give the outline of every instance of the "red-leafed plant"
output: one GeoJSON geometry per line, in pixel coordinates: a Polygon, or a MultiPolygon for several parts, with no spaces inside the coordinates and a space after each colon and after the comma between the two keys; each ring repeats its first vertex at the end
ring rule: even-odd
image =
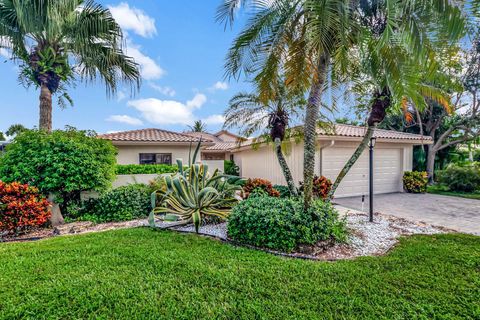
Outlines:
{"type": "MultiPolygon", "coordinates": [[[[327,178],[323,176],[319,176],[315,175],[314,177],[313,184],[313,195],[315,198],[326,199],[330,191],[332,186],[332,181],[327,178]]],[[[303,182],[300,182],[300,191],[303,191],[303,182]]]]}
{"type": "Polygon", "coordinates": [[[12,233],[19,233],[27,231],[30,228],[44,225],[47,222],[51,215],[49,202],[44,197],[39,194],[38,189],[27,184],[21,184],[17,182],[7,183],[0,181],[0,230],[12,233]]]}
{"type": "Polygon", "coordinates": [[[273,188],[273,187],[272,183],[268,180],[264,179],[256,178],[253,179],[249,178],[243,187],[244,197],[245,199],[249,197],[252,192],[264,192],[266,195],[274,197],[279,197],[280,195],[279,191],[273,188]]]}

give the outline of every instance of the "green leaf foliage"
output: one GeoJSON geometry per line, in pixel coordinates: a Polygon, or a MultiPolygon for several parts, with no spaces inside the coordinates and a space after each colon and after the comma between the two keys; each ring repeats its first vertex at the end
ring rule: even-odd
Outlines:
{"type": "Polygon", "coordinates": [[[346,240],[346,230],[344,220],[339,220],[337,212],[331,203],[318,200],[313,202],[308,212],[303,212],[303,201],[293,198],[259,197],[253,197],[245,200],[235,206],[228,220],[228,236],[234,240],[245,244],[289,252],[293,251],[300,244],[313,245],[320,241],[332,239],[342,241],[346,240]]]}
{"type": "Polygon", "coordinates": [[[404,172],[403,179],[403,185],[405,190],[410,193],[425,193],[427,190],[428,179],[428,175],[427,172],[407,171],[409,172],[404,172]]]}
{"type": "Polygon", "coordinates": [[[101,192],[107,190],[115,177],[116,150],[111,142],[93,137],[86,132],[70,129],[66,131],[57,130],[51,133],[47,133],[43,131],[29,130],[17,135],[13,142],[7,146],[6,151],[0,158],[0,179],[6,182],[16,181],[37,187],[44,194],[54,193],[66,202],[71,199],[78,198],[81,191],[92,190],[101,192]]]}
{"type": "Polygon", "coordinates": [[[467,166],[451,165],[446,169],[442,171],[438,178],[439,182],[445,185],[452,191],[472,192],[480,189],[480,164],[476,163],[467,166]]]}
{"type": "Polygon", "coordinates": [[[175,165],[158,164],[146,165],[128,164],[130,165],[117,165],[115,170],[118,175],[141,174],[154,174],[175,173],[178,171],[178,167],[175,165]]]}
{"type": "Polygon", "coordinates": [[[150,202],[150,196],[151,190],[147,185],[139,184],[132,184],[114,189],[106,193],[95,199],[90,199],[84,202],[76,217],[72,217],[78,220],[92,221],[98,223],[104,222],[127,221],[140,218],[145,218],[152,209],[150,202]]]}
{"type": "MultiPolygon", "coordinates": [[[[165,184],[165,188],[155,191],[152,197],[152,203],[160,203],[151,213],[149,220],[154,227],[154,214],[159,213],[164,220],[169,219],[174,215],[178,221],[190,222],[194,223],[197,233],[200,224],[203,218],[208,216],[223,219],[227,218],[233,206],[239,201],[234,194],[241,189],[239,184],[240,178],[225,175],[216,170],[210,175],[208,172],[208,166],[201,164],[192,164],[189,168],[183,169],[175,175],[166,174],[162,176],[165,184]]],[[[178,161],[179,168],[183,168],[182,161],[178,161]]]]}
{"type": "Polygon", "coordinates": [[[236,176],[239,176],[240,168],[236,164],[234,161],[226,160],[224,162],[224,168],[225,174],[236,176]]]}

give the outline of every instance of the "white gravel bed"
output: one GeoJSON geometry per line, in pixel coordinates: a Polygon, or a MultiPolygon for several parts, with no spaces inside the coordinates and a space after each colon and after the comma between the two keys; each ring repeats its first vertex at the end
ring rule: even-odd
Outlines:
{"type": "MultiPolygon", "coordinates": [[[[199,233],[201,234],[213,236],[226,240],[227,238],[227,224],[228,223],[224,222],[223,223],[203,225],[199,227],[199,233]]],[[[195,232],[195,229],[193,224],[189,224],[189,225],[171,228],[172,230],[176,230],[186,232],[195,232]]]]}
{"type": "Polygon", "coordinates": [[[347,226],[350,231],[348,242],[345,244],[337,244],[317,256],[326,259],[348,259],[363,256],[371,256],[384,254],[398,243],[398,238],[405,235],[422,234],[436,234],[446,232],[442,228],[415,222],[387,215],[379,214],[374,214],[374,222],[370,223],[367,214],[360,212],[350,211],[346,213],[347,221],[347,226]]]}

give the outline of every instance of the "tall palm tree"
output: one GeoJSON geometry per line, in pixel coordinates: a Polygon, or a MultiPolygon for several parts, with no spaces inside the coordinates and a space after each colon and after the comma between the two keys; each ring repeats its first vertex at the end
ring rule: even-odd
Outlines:
{"type": "Polygon", "coordinates": [[[366,148],[378,124],[382,122],[386,115],[387,109],[393,106],[403,109],[407,117],[411,116],[407,111],[409,104],[421,110],[427,106],[426,99],[431,99],[442,105],[446,110],[450,110],[450,104],[449,93],[441,89],[440,83],[444,80],[439,67],[438,57],[435,50],[439,51],[457,41],[463,35],[464,27],[464,21],[459,7],[446,3],[441,7],[436,7],[432,1],[407,1],[408,5],[392,5],[390,0],[372,0],[368,1],[360,1],[355,16],[359,21],[365,34],[363,41],[358,44],[355,58],[358,63],[357,75],[360,80],[356,85],[362,91],[370,95],[370,110],[367,122],[367,128],[364,138],[338,175],[328,196],[332,198],[340,183],[366,148]]]}
{"type": "Polygon", "coordinates": [[[277,0],[273,1],[257,0],[225,0],[217,12],[217,20],[227,23],[234,23],[237,9],[244,8],[253,10],[255,14],[250,18],[245,28],[234,41],[228,53],[225,67],[227,76],[239,76],[243,71],[248,75],[253,75],[262,99],[270,97],[276,86],[274,79],[279,72],[285,73],[287,86],[304,92],[309,91],[304,120],[304,203],[306,210],[312,201],[312,186],[314,173],[317,123],[323,92],[328,85],[328,81],[346,71],[348,63],[347,54],[353,43],[356,32],[356,21],[351,18],[355,1],[345,0],[277,0]]]}
{"type": "Polygon", "coordinates": [[[52,130],[52,95],[58,95],[58,100],[61,107],[65,106],[67,102],[73,103],[65,89],[77,80],[93,81],[99,78],[104,82],[108,94],[114,94],[120,81],[139,87],[140,75],[138,66],[133,59],[125,55],[122,48],[123,38],[121,29],[112,16],[109,10],[91,0],[0,0],[0,47],[9,48],[14,61],[20,62],[20,80],[27,86],[33,85],[40,89],[40,108],[39,128],[48,131],[52,130]]]}
{"type": "Polygon", "coordinates": [[[206,124],[200,120],[196,120],[193,125],[187,127],[193,132],[206,132],[206,124]]]}
{"type": "Polygon", "coordinates": [[[290,192],[295,197],[298,193],[292,175],[282,151],[282,143],[286,136],[286,132],[289,125],[290,118],[296,115],[299,108],[304,105],[304,98],[298,95],[289,96],[285,90],[284,86],[280,86],[274,98],[267,102],[263,101],[259,94],[240,93],[236,95],[230,100],[228,109],[225,112],[224,128],[240,127],[241,135],[248,137],[257,132],[261,132],[260,140],[273,141],[277,158],[290,192]]]}

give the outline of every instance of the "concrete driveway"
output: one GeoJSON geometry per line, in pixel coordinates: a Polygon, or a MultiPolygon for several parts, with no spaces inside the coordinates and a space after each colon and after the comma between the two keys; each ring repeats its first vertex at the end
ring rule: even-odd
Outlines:
{"type": "MultiPolygon", "coordinates": [[[[374,211],[399,217],[415,221],[421,221],[432,225],[441,226],[467,233],[480,235],[480,200],[429,194],[392,193],[388,194],[374,195],[374,211]]],[[[362,210],[361,197],[351,197],[335,199],[334,203],[338,204],[345,207],[357,210],[362,210]]],[[[368,197],[365,198],[364,211],[368,211],[368,197]]]]}

